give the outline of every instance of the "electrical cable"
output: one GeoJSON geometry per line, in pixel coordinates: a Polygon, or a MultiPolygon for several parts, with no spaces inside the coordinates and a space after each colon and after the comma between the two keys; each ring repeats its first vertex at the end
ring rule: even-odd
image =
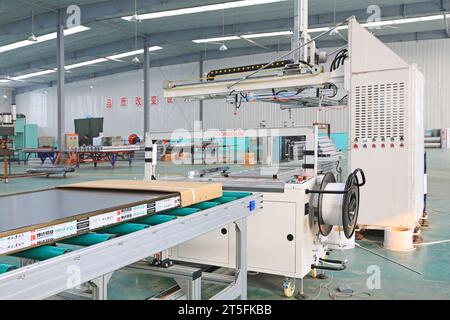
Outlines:
{"type": "Polygon", "coordinates": [[[391,262],[398,265],[415,273],[419,275],[423,275],[422,272],[416,270],[392,259],[382,255],[369,249],[364,247],[357,243],[355,243],[355,246],[362,249],[375,255],[391,262]]]}
{"type": "Polygon", "coordinates": [[[331,272],[331,278],[329,282],[325,284],[323,284],[323,283],[319,285],[319,291],[315,296],[311,298],[311,300],[315,300],[320,297],[321,294],[323,289],[327,290],[328,292],[328,296],[333,300],[338,300],[341,298],[347,298],[347,300],[349,300],[355,297],[370,297],[373,295],[369,292],[363,292],[365,291],[356,292],[352,292],[346,293],[338,292],[334,289],[330,288],[330,286],[334,280],[334,276],[331,272]]]}
{"type": "Polygon", "coordinates": [[[348,49],[343,49],[337,53],[332,63],[330,68],[330,72],[331,72],[338,69],[342,64],[343,66],[345,61],[348,57],[348,49]]]}
{"type": "Polygon", "coordinates": [[[423,246],[439,244],[445,243],[449,243],[450,241],[450,239],[445,239],[447,240],[441,240],[429,242],[426,242],[415,244],[415,246],[423,246]]]}

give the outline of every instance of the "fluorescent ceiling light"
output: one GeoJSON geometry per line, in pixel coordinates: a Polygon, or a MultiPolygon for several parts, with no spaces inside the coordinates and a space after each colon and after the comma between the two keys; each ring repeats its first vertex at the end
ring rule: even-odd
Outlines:
{"type": "MultiPolygon", "coordinates": [[[[143,54],[143,49],[141,49],[139,50],[131,51],[113,55],[106,57],[107,59],[114,60],[136,55],[143,54]]],[[[162,47],[158,46],[154,46],[149,48],[149,52],[151,52],[163,49],[162,47]]]]}
{"type": "MultiPolygon", "coordinates": [[[[3,46],[0,47],[0,53],[5,52],[24,47],[32,45],[38,43],[47,41],[52,40],[57,38],[57,34],[58,33],[55,32],[51,33],[36,37],[37,41],[35,41],[25,40],[13,43],[3,46]]],[[[83,26],[77,26],[72,28],[64,30],[64,36],[67,36],[84,31],[89,30],[90,28],[83,26]]]]}
{"type": "Polygon", "coordinates": [[[288,36],[293,34],[293,32],[291,31],[280,31],[278,32],[261,33],[257,34],[242,35],[241,37],[246,39],[259,38],[267,37],[282,36],[288,36]]]}
{"type": "Polygon", "coordinates": [[[91,65],[107,61],[109,60],[105,58],[97,58],[99,59],[95,59],[83,62],[70,65],[65,66],[65,70],[69,70],[77,68],[91,65]]]}
{"type": "MultiPolygon", "coordinates": [[[[378,21],[360,24],[364,27],[369,28],[387,26],[391,26],[405,24],[421,22],[433,21],[440,20],[444,19],[444,14],[440,14],[438,15],[434,15],[418,17],[390,20],[378,21]]],[[[328,27],[321,27],[317,28],[309,29],[308,32],[312,33],[325,32],[331,29],[328,27]]],[[[348,26],[341,26],[336,29],[339,30],[348,29],[348,26]]]]}
{"type": "Polygon", "coordinates": [[[228,36],[213,38],[201,39],[193,40],[194,43],[201,43],[218,42],[234,40],[240,40],[241,38],[250,39],[256,38],[271,37],[280,36],[293,35],[292,31],[279,31],[277,32],[262,33],[232,36],[228,36]]]}
{"type": "Polygon", "coordinates": [[[10,78],[13,80],[21,80],[33,77],[44,75],[48,74],[53,73],[56,71],[54,70],[45,70],[41,71],[28,74],[18,76],[10,78]]]}
{"type": "Polygon", "coordinates": [[[6,83],[10,82],[10,80],[4,79],[0,79],[0,83],[6,83]]]}
{"type": "MultiPolygon", "coordinates": [[[[78,63],[65,66],[65,70],[69,70],[82,67],[100,63],[112,60],[143,53],[143,49],[140,50],[132,51],[106,57],[107,58],[99,58],[91,60],[78,63]]],[[[11,78],[13,80],[21,80],[48,74],[53,73],[57,71],[56,67],[55,69],[36,72],[15,77],[11,78]]],[[[158,46],[154,46],[149,48],[149,52],[164,49],[158,46]]],[[[5,79],[0,81],[1,83],[10,81],[5,79]]]]}
{"type": "MultiPolygon", "coordinates": [[[[265,37],[288,36],[294,33],[291,31],[279,31],[277,32],[273,32],[252,34],[235,36],[228,36],[213,38],[201,39],[193,40],[194,43],[223,42],[224,41],[238,40],[242,38],[247,39],[261,38],[265,37]]],[[[392,20],[388,20],[375,22],[365,23],[361,25],[367,28],[397,25],[412,23],[431,21],[440,20],[444,18],[443,14],[429,16],[408,18],[392,20]]],[[[330,27],[320,27],[316,28],[307,29],[309,33],[315,33],[326,32],[330,30],[330,27]]],[[[349,27],[345,25],[336,28],[336,30],[344,30],[349,27]]],[[[450,17],[450,14],[447,14],[447,17],[450,17]]]]}
{"type": "MultiPolygon", "coordinates": [[[[178,9],[156,12],[141,14],[139,16],[141,20],[155,19],[159,18],[175,16],[206,12],[216,11],[237,8],[251,6],[267,4],[286,1],[287,0],[243,0],[239,1],[233,1],[210,5],[178,9]]],[[[121,18],[128,21],[132,21],[131,20],[133,16],[126,16],[121,18]]]]}
{"type": "Polygon", "coordinates": [[[193,40],[194,43],[200,43],[217,42],[234,40],[240,40],[240,37],[238,36],[224,36],[226,37],[222,37],[203,39],[193,40]]]}

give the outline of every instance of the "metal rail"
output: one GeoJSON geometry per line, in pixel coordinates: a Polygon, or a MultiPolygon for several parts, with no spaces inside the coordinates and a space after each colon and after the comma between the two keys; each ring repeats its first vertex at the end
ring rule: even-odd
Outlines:
{"type": "Polygon", "coordinates": [[[74,251],[55,258],[40,262],[8,272],[0,277],[0,299],[42,299],[50,297],[85,282],[92,281],[100,287],[97,293],[97,298],[104,300],[107,296],[106,285],[111,273],[145,258],[227,225],[234,223],[236,227],[237,237],[237,260],[238,276],[231,290],[227,290],[223,298],[235,298],[246,299],[246,275],[247,271],[246,258],[246,218],[259,210],[262,205],[262,197],[259,193],[184,217],[102,243],[74,251]]]}

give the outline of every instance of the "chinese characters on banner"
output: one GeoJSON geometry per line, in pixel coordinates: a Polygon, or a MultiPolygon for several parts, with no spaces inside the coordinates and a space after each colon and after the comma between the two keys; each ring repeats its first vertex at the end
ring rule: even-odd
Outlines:
{"type": "Polygon", "coordinates": [[[107,99],[106,100],[106,108],[110,109],[111,108],[113,107],[113,100],[109,98],[107,99]]]}
{"type": "Polygon", "coordinates": [[[158,105],[158,96],[154,95],[152,96],[151,97],[151,105],[154,106],[158,105]]]}
{"type": "Polygon", "coordinates": [[[174,102],[174,98],[172,97],[168,97],[166,100],[168,104],[173,104],[174,102]]]}
{"type": "MultiPolygon", "coordinates": [[[[142,107],[144,104],[143,97],[141,96],[135,96],[134,101],[135,106],[138,107],[142,107]]],[[[154,95],[153,94],[150,98],[150,105],[155,106],[159,105],[159,100],[158,96],[154,95]]],[[[120,99],[120,103],[119,103],[122,108],[126,108],[128,105],[128,98],[124,96],[121,96],[120,99]]],[[[110,109],[113,108],[114,103],[112,98],[107,98],[106,101],[106,108],[110,109]]],[[[170,97],[165,100],[169,104],[173,104],[175,99],[170,97]]]]}
{"type": "Polygon", "coordinates": [[[120,106],[123,107],[127,107],[128,103],[127,98],[122,96],[120,99],[120,106]]]}

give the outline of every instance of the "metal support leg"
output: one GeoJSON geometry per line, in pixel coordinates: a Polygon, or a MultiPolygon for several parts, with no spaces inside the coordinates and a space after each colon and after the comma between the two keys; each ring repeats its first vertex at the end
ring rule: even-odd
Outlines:
{"type": "Polygon", "coordinates": [[[202,270],[198,268],[190,267],[179,265],[174,265],[168,268],[163,268],[151,266],[144,264],[140,263],[136,263],[132,265],[127,267],[128,270],[132,270],[134,272],[139,272],[157,276],[172,278],[176,281],[178,285],[186,296],[186,300],[201,300],[201,296],[202,270]]]}
{"type": "Polygon", "coordinates": [[[247,222],[245,218],[235,222],[236,236],[236,267],[238,271],[237,276],[236,282],[241,284],[240,285],[241,294],[239,298],[241,300],[247,300],[247,222]]]}
{"type": "Polygon", "coordinates": [[[150,133],[146,133],[145,136],[145,170],[144,179],[145,181],[149,181],[156,180],[156,175],[157,155],[157,145],[155,140],[151,140],[151,138],[150,133]]]}
{"type": "Polygon", "coordinates": [[[178,285],[186,295],[186,300],[201,300],[201,287],[202,277],[197,277],[199,278],[181,279],[175,278],[175,282],[176,281],[178,285]]]}
{"type": "Polygon", "coordinates": [[[93,288],[93,300],[107,300],[107,290],[108,284],[111,278],[113,273],[109,273],[107,274],[102,276],[91,281],[90,282],[93,288]]]}

